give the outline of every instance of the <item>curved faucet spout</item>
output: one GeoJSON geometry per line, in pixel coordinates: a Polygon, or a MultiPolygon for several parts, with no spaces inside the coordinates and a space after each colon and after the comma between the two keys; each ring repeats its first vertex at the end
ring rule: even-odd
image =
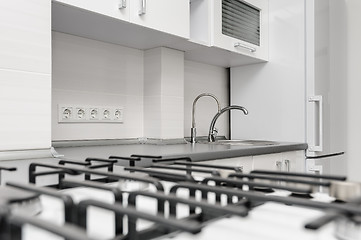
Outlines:
{"type": "Polygon", "coordinates": [[[195,143],[196,141],[196,132],[195,115],[195,106],[198,100],[202,97],[207,96],[212,98],[216,101],[218,109],[218,114],[221,111],[220,104],[216,96],[210,93],[203,93],[199,95],[198,95],[193,102],[192,109],[192,118],[191,135],[191,143],[195,143]]]}
{"type": "Polygon", "coordinates": [[[232,110],[238,110],[242,111],[245,115],[248,115],[248,110],[245,108],[241,106],[236,105],[232,105],[224,108],[214,116],[211,122],[211,123],[208,136],[208,141],[210,142],[214,142],[216,137],[215,138],[214,130],[215,124],[220,115],[222,115],[224,112],[232,110]]]}

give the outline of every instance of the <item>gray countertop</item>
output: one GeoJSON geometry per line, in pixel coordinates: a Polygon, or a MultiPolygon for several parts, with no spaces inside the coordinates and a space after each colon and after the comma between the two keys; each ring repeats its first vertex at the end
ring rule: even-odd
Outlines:
{"type": "Polygon", "coordinates": [[[214,144],[198,143],[192,144],[187,142],[176,144],[143,144],[132,142],[129,144],[117,144],[117,142],[113,142],[109,145],[97,145],[91,144],[88,146],[84,146],[68,144],[64,144],[64,143],[53,143],[56,152],[68,159],[79,160],[83,160],[88,157],[103,158],[107,158],[112,155],[126,157],[128,157],[133,154],[158,156],[167,157],[190,157],[194,161],[200,161],[247,156],[276,153],[283,152],[300,150],[304,150],[308,147],[306,143],[300,143],[278,142],[274,145],[257,146],[251,145],[226,145],[214,144]]]}
{"type": "MultiPolygon", "coordinates": [[[[48,164],[56,164],[59,160],[63,158],[76,161],[84,161],[86,157],[107,158],[112,155],[128,157],[132,154],[149,155],[154,155],[166,157],[180,157],[182,156],[189,157],[194,161],[199,161],[255,155],[277,153],[290,151],[305,150],[308,144],[302,143],[294,143],[280,142],[275,145],[263,146],[233,146],[213,144],[203,144],[201,143],[191,144],[184,141],[170,141],[173,143],[161,144],[142,144],[135,140],[130,141],[106,140],[100,141],[75,141],[53,142],[53,146],[56,152],[52,151],[53,155],[48,150],[28,151],[24,151],[24,153],[15,153],[13,157],[6,155],[2,157],[7,160],[1,161],[1,166],[6,167],[17,167],[17,174],[6,171],[2,172],[2,179],[8,181],[16,181],[27,182],[28,174],[29,164],[33,162],[38,162],[48,164]],[[54,158],[54,154],[58,154],[65,155],[62,157],[59,156],[54,158]],[[27,158],[24,157],[26,154],[27,158]]],[[[41,179],[44,181],[56,182],[57,178],[53,176],[55,179],[41,179]]],[[[127,162],[121,162],[117,165],[128,165],[127,162]]],[[[150,161],[144,161],[144,165],[148,165],[150,161]]]]}

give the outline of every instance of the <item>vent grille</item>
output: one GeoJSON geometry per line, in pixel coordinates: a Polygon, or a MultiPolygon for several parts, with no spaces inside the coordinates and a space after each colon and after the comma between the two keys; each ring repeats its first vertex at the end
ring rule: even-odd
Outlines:
{"type": "Polygon", "coordinates": [[[232,37],[251,43],[255,45],[260,46],[260,10],[240,0],[222,0],[222,34],[232,37]]]}

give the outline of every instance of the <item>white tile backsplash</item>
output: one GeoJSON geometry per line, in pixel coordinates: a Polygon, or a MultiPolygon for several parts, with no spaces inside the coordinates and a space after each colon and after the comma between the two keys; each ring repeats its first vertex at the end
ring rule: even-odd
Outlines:
{"type": "MultiPolygon", "coordinates": [[[[226,69],[184,60],[184,53],[176,50],[161,47],[144,51],[78,37],[57,32],[53,32],[53,75],[52,98],[52,140],[112,139],[145,137],[165,139],[189,136],[188,126],[190,126],[190,104],[199,93],[206,92],[211,92],[218,96],[223,106],[228,105],[228,77],[226,69]],[[72,104],[104,106],[117,106],[124,107],[124,124],[85,123],[77,124],[57,123],[57,104],[68,104],[72,104]]],[[[201,134],[206,135],[210,121],[216,111],[216,107],[211,99],[202,99],[198,106],[197,123],[201,134]]],[[[228,131],[228,120],[220,119],[217,124],[224,136],[228,131]]]]}
{"type": "Polygon", "coordinates": [[[152,138],[160,138],[161,132],[162,117],[161,112],[161,96],[144,96],[144,136],[146,136],[152,138]]]}
{"type": "Polygon", "coordinates": [[[78,37],[57,32],[53,32],[53,59],[52,124],[52,140],[104,139],[135,138],[143,136],[143,52],[139,50],[78,37]],[[57,123],[57,104],[68,104],[104,106],[115,106],[124,107],[124,123],[86,123],[79,124],[57,123]]]}
{"type": "Polygon", "coordinates": [[[128,48],[113,44],[110,44],[60,33],[53,31],[53,87],[59,89],[64,89],[95,92],[99,92],[129,95],[134,95],[143,96],[143,51],[128,48]]]}
{"type": "Polygon", "coordinates": [[[184,53],[180,51],[161,47],[155,49],[147,50],[145,54],[145,86],[144,90],[145,110],[144,116],[145,136],[148,137],[161,139],[170,138],[183,138],[183,120],[184,90],[184,53]]]}
{"type": "Polygon", "coordinates": [[[162,113],[162,131],[161,138],[166,139],[176,138],[180,138],[184,137],[183,132],[183,127],[179,127],[184,125],[184,117],[183,119],[184,111],[184,97],[163,96],[161,100],[162,104],[161,103],[162,110],[161,115],[162,113]]]}
{"type": "Polygon", "coordinates": [[[109,94],[98,92],[85,92],[57,89],[53,89],[52,122],[52,140],[68,140],[91,139],[106,139],[129,138],[135,138],[143,135],[143,96],[138,96],[115,94],[109,94]],[[114,106],[124,107],[124,123],[85,123],[80,124],[58,123],[57,120],[57,103],[85,105],[114,106]]]}
{"type": "Polygon", "coordinates": [[[146,50],[144,54],[144,61],[146,64],[144,72],[144,96],[160,96],[161,94],[161,84],[162,78],[160,77],[162,73],[162,65],[161,67],[162,62],[160,61],[162,52],[161,48],[153,48],[155,49],[146,50]]]}
{"type": "Polygon", "coordinates": [[[162,50],[163,61],[162,64],[162,78],[161,91],[163,96],[171,96],[175,97],[184,98],[184,53],[180,51],[175,50],[166,48],[161,48],[162,50]]]}
{"type": "MultiPolygon", "coordinates": [[[[214,94],[220,102],[221,108],[225,107],[229,105],[229,91],[228,93],[229,75],[228,70],[224,68],[191,61],[185,61],[185,72],[184,107],[184,136],[190,136],[190,131],[192,119],[192,105],[195,98],[200,94],[205,92],[214,94]]],[[[199,136],[204,136],[208,135],[209,127],[212,119],[217,112],[217,106],[215,100],[209,97],[202,97],[196,104],[195,118],[196,122],[197,134],[199,136]]],[[[229,126],[228,114],[226,113],[218,119],[216,126],[219,131],[219,135],[228,136],[229,126]]]]}

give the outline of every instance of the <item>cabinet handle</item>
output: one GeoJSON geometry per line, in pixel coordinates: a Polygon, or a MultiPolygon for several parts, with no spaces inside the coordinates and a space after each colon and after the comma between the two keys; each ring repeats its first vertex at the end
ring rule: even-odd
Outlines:
{"type": "Polygon", "coordinates": [[[319,105],[319,110],[318,112],[319,116],[318,121],[319,119],[319,126],[318,124],[319,130],[319,140],[318,144],[320,145],[309,146],[309,151],[316,152],[322,152],[323,150],[323,99],[321,95],[317,96],[315,96],[309,97],[308,101],[311,102],[320,104],[319,105]]]}
{"type": "MultiPolygon", "coordinates": [[[[308,172],[312,172],[317,175],[321,175],[323,172],[323,166],[319,165],[314,165],[314,166],[308,169],[307,168],[308,172]]],[[[323,192],[323,186],[320,185],[318,188],[319,193],[320,192],[323,192]]]]}
{"type": "Polygon", "coordinates": [[[235,43],[234,46],[235,48],[239,48],[240,47],[248,50],[253,53],[254,52],[256,52],[256,48],[243,44],[239,42],[235,43]]]}
{"type": "Polygon", "coordinates": [[[287,172],[290,172],[290,160],[284,160],[285,166],[287,172]]]}
{"type": "Polygon", "coordinates": [[[146,0],[139,0],[140,4],[140,8],[138,14],[140,16],[146,14],[146,0]]]}
{"type": "Polygon", "coordinates": [[[282,162],[280,161],[276,161],[276,167],[278,171],[282,171],[282,162]]]}
{"type": "Polygon", "coordinates": [[[123,9],[126,8],[126,0],[120,0],[119,3],[119,9],[123,9]]]}

